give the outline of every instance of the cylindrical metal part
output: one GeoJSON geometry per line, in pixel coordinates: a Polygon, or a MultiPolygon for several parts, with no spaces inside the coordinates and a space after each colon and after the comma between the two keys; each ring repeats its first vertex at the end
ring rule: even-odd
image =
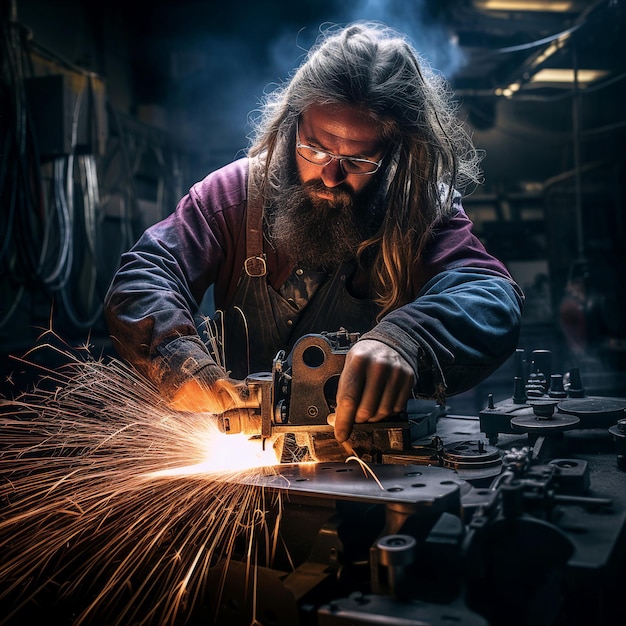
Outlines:
{"type": "Polygon", "coordinates": [[[251,435],[257,435],[261,434],[262,424],[262,417],[259,409],[241,408],[229,410],[218,416],[217,424],[220,431],[226,434],[237,434],[241,433],[251,435]]]}
{"type": "Polygon", "coordinates": [[[385,536],[378,540],[377,544],[380,554],[380,561],[382,565],[389,567],[406,566],[412,563],[414,559],[414,552],[416,545],[416,541],[412,536],[404,534],[394,534],[385,536]]]}
{"type": "Polygon", "coordinates": [[[525,356],[525,350],[521,348],[517,348],[515,352],[515,358],[514,362],[515,372],[515,377],[521,378],[524,385],[528,376],[527,370],[527,366],[525,356]]]}
{"type": "Polygon", "coordinates": [[[526,389],[523,377],[515,376],[514,380],[513,403],[516,404],[525,404],[527,399],[526,389]]]}
{"type": "MultiPolygon", "coordinates": [[[[549,381],[552,371],[552,356],[550,350],[534,350],[532,353],[532,372],[540,372],[545,380],[549,381]]],[[[545,390],[547,392],[547,385],[545,390]]]]}
{"type": "Polygon", "coordinates": [[[617,465],[619,469],[626,471],[626,417],[618,420],[617,424],[609,428],[609,431],[616,445],[617,451],[617,465]]]}
{"type": "Polygon", "coordinates": [[[409,587],[407,577],[407,569],[414,561],[415,555],[416,541],[412,536],[404,534],[396,534],[392,535],[388,535],[379,539],[376,545],[379,553],[379,563],[387,568],[387,581],[392,595],[397,599],[401,599],[407,596],[409,587]]]}
{"type": "Polygon", "coordinates": [[[585,396],[585,391],[582,385],[581,377],[579,368],[575,367],[570,369],[569,376],[569,384],[568,393],[569,397],[574,398],[581,398],[585,396]]]}
{"type": "Polygon", "coordinates": [[[552,398],[567,398],[567,393],[564,388],[563,380],[563,376],[560,374],[552,374],[550,378],[550,386],[548,391],[548,395],[552,398]]]}
{"type": "Polygon", "coordinates": [[[523,503],[523,493],[520,485],[518,481],[509,482],[500,486],[500,494],[502,506],[502,512],[505,518],[517,518],[524,512],[523,503]]]}

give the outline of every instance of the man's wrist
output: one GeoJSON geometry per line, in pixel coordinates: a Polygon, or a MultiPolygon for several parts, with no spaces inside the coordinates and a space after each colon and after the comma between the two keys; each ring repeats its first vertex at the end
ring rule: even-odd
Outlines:
{"type": "Polygon", "coordinates": [[[154,359],[154,363],[159,371],[159,388],[162,394],[168,397],[173,397],[182,386],[192,379],[205,386],[211,386],[215,381],[227,377],[227,373],[212,358],[199,336],[190,335],[188,336],[181,336],[162,343],[156,349],[158,356],[154,359]]]}

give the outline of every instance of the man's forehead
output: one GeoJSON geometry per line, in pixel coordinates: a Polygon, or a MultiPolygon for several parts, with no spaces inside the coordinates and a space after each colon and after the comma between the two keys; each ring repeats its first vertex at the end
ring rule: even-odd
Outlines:
{"type": "Polygon", "coordinates": [[[361,144],[365,147],[378,148],[382,142],[380,124],[374,120],[367,110],[353,105],[329,104],[317,104],[311,106],[302,114],[300,126],[302,130],[319,140],[348,142],[361,144]]]}

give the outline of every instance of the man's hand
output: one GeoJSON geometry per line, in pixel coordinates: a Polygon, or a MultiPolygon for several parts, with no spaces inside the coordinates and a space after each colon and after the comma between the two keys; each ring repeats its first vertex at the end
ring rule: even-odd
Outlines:
{"type": "Polygon", "coordinates": [[[415,382],[415,374],[409,363],[396,351],[385,344],[375,340],[360,340],[348,352],[343,370],[338,383],[337,402],[334,425],[335,436],[338,442],[342,443],[350,437],[354,423],[377,422],[392,415],[400,413],[405,408],[415,382]]]}
{"type": "Polygon", "coordinates": [[[229,409],[245,407],[248,400],[247,395],[247,388],[244,382],[228,378],[219,379],[211,383],[192,378],[184,383],[176,392],[169,404],[175,410],[191,412],[207,412],[217,414],[221,414],[229,409]]]}

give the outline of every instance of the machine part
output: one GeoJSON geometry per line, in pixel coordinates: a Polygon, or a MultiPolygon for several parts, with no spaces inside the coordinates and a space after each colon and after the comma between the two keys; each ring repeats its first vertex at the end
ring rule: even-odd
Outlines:
{"type": "Polygon", "coordinates": [[[308,334],[298,340],[285,362],[281,364],[284,374],[289,376],[290,383],[286,400],[287,423],[291,426],[328,426],[328,418],[335,410],[336,394],[339,377],[343,369],[347,353],[358,338],[358,334],[350,334],[344,331],[336,333],[308,334]]]}
{"type": "MultiPolygon", "coordinates": [[[[525,404],[527,400],[526,389],[523,377],[516,376],[514,379],[514,389],[512,399],[514,404],[525,404]]],[[[492,405],[490,408],[494,408],[492,405]]]]}
{"type": "MultiPolygon", "coordinates": [[[[218,429],[227,434],[241,433],[266,439],[281,434],[297,434],[309,449],[311,459],[318,461],[337,461],[346,459],[345,451],[334,440],[332,421],[335,409],[338,381],[344,366],[346,354],[358,339],[358,334],[341,330],[334,333],[308,334],[299,339],[288,356],[280,350],[273,361],[272,372],[263,372],[248,376],[246,380],[247,398],[244,406],[227,411],[217,417],[218,429]]],[[[379,462],[382,452],[409,447],[411,428],[423,421],[427,430],[434,431],[436,416],[432,408],[426,415],[417,414],[421,407],[414,406],[415,417],[410,424],[408,410],[383,422],[355,424],[350,444],[370,462],[379,462]]]]}
{"type": "Polygon", "coordinates": [[[615,423],[616,419],[621,416],[626,408],[626,398],[613,398],[593,397],[560,399],[545,396],[529,398],[525,404],[517,404],[511,399],[504,400],[480,411],[479,416],[481,431],[485,433],[490,444],[495,445],[498,440],[498,433],[515,434],[528,429],[535,433],[546,432],[557,432],[558,430],[607,428],[615,423]],[[541,424],[542,420],[548,423],[541,424]]]}
{"type": "Polygon", "coordinates": [[[440,437],[434,436],[429,444],[415,444],[399,452],[391,451],[382,456],[382,463],[404,464],[409,463],[432,466],[437,465],[455,470],[459,477],[465,480],[479,480],[496,477],[500,472],[502,465],[500,452],[497,448],[485,444],[482,440],[460,441],[445,447],[440,437]]]}
{"type": "MultiPolygon", "coordinates": [[[[399,425],[391,422],[380,422],[369,424],[357,424],[353,428],[348,447],[338,443],[332,432],[312,432],[300,431],[299,436],[300,440],[308,449],[310,459],[319,462],[337,462],[344,461],[354,453],[363,460],[369,463],[382,463],[384,455],[399,451],[406,450],[410,444],[410,433],[408,424],[404,423],[399,425]]],[[[281,429],[275,428],[275,432],[281,429]]]]}
{"type": "Polygon", "coordinates": [[[558,471],[555,475],[554,479],[557,484],[559,493],[568,494],[576,494],[581,495],[588,492],[590,485],[590,472],[588,462],[580,459],[574,459],[568,458],[564,459],[556,458],[548,462],[549,465],[557,467],[558,471]]]}
{"type": "Polygon", "coordinates": [[[446,408],[434,400],[414,399],[408,399],[406,411],[410,429],[410,441],[415,441],[425,437],[434,435],[437,427],[438,419],[446,414],[446,408]]]}
{"type": "MultiPolygon", "coordinates": [[[[288,432],[304,431],[309,432],[334,432],[331,423],[336,407],[336,397],[338,382],[344,366],[347,353],[359,338],[359,334],[341,330],[337,332],[305,335],[298,340],[287,358],[276,358],[274,365],[274,384],[275,402],[280,404],[280,423],[274,419],[273,430],[288,432]]],[[[407,410],[401,414],[384,422],[361,424],[355,425],[355,430],[370,431],[385,429],[409,428],[407,410]]]]}
{"type": "Polygon", "coordinates": [[[576,427],[580,420],[576,416],[555,413],[558,404],[558,400],[550,398],[539,398],[535,399],[529,399],[529,403],[532,407],[533,415],[523,415],[515,417],[511,419],[511,427],[520,431],[528,432],[533,434],[551,434],[560,432],[576,427]]]}
{"type": "Polygon", "coordinates": [[[494,445],[498,442],[498,433],[504,433],[511,434],[516,432],[511,426],[511,418],[518,416],[533,415],[532,407],[527,404],[520,404],[510,399],[508,399],[495,403],[491,397],[487,407],[479,412],[480,429],[484,433],[488,440],[489,444],[494,445]]]}
{"type": "Polygon", "coordinates": [[[335,333],[310,334],[300,337],[287,357],[282,350],[274,358],[272,372],[263,372],[249,376],[246,380],[249,398],[245,407],[229,410],[218,417],[218,427],[227,434],[243,433],[267,438],[278,432],[332,432],[332,427],[329,423],[329,416],[334,412],[338,380],[343,368],[348,350],[358,340],[358,335],[342,331],[335,333]]]}
{"type": "Polygon", "coordinates": [[[548,390],[548,396],[552,398],[567,398],[567,393],[564,388],[563,377],[561,374],[552,374],[550,380],[550,386],[548,390]]]}
{"type": "Polygon", "coordinates": [[[494,467],[500,468],[502,464],[500,451],[493,446],[487,445],[481,439],[473,441],[462,441],[443,447],[442,462],[443,466],[457,470],[462,469],[484,469],[494,467]]]}
{"type": "MultiPolygon", "coordinates": [[[[492,393],[488,395],[487,406],[479,412],[481,430],[487,437],[490,444],[497,444],[499,434],[515,434],[529,426],[535,433],[553,426],[552,433],[559,429],[557,422],[564,426],[569,421],[558,414],[572,414],[579,419],[576,429],[587,429],[608,428],[614,425],[616,420],[623,416],[626,409],[626,398],[586,396],[582,382],[579,368],[573,366],[564,376],[551,373],[551,357],[549,351],[535,349],[531,363],[531,372],[524,378],[525,365],[524,351],[517,349],[515,356],[515,373],[512,397],[494,404],[492,393]],[[556,402],[557,419],[542,430],[536,421],[541,408],[535,408],[541,403],[548,405],[556,402]]],[[[573,427],[570,423],[566,429],[573,427]]]]}
{"type": "Polygon", "coordinates": [[[544,392],[547,392],[547,384],[550,379],[552,372],[552,354],[550,350],[542,349],[536,349],[532,351],[532,358],[530,368],[531,373],[537,373],[541,374],[541,377],[545,382],[544,392]]]}
{"type": "Polygon", "coordinates": [[[260,373],[249,376],[246,381],[247,396],[245,406],[229,410],[217,416],[217,424],[220,431],[226,434],[244,434],[260,436],[267,438],[273,435],[272,425],[274,421],[274,384],[272,374],[268,373],[260,373]]]}
{"type": "Polygon", "coordinates": [[[626,418],[618,420],[617,424],[612,426],[608,429],[617,447],[617,467],[626,471],[626,418]]]}
{"type": "Polygon", "coordinates": [[[528,403],[531,407],[535,416],[541,419],[551,419],[557,407],[559,400],[546,396],[542,397],[529,399],[528,403]]]}
{"type": "Polygon", "coordinates": [[[559,402],[558,407],[559,412],[577,416],[581,422],[581,427],[592,428],[608,428],[616,423],[614,422],[625,415],[626,407],[626,398],[605,397],[589,396],[582,398],[570,398],[559,402]]]}
{"type": "Polygon", "coordinates": [[[389,535],[379,539],[376,545],[380,555],[379,560],[381,564],[387,567],[402,567],[410,565],[414,561],[415,555],[416,540],[412,536],[408,535],[396,534],[398,535],[389,535]]]}
{"type": "Polygon", "coordinates": [[[540,398],[546,393],[548,386],[547,380],[542,372],[539,371],[530,373],[526,386],[526,394],[529,399],[534,398],[540,398]]]}
{"type": "MultiPolygon", "coordinates": [[[[283,490],[281,530],[294,567],[275,562],[275,575],[261,571],[263,599],[255,607],[257,619],[283,625],[282,614],[271,622],[273,613],[281,613],[282,602],[292,618],[294,604],[299,612],[293,626],[389,624],[393,625],[476,624],[494,626],[525,626],[538,623],[564,624],[611,623],[605,602],[623,584],[625,504],[617,495],[623,491],[623,474],[608,454],[591,453],[589,459],[560,457],[540,462],[531,446],[500,448],[503,467],[487,488],[474,486],[453,469],[418,464],[407,455],[406,465],[371,466],[382,487],[356,462],[279,466],[273,473],[252,482],[264,487],[283,490]],[[415,547],[402,554],[409,541],[399,546],[400,555],[380,552],[380,540],[401,536],[415,539],[415,547]],[[390,574],[389,566],[403,568],[390,574]]],[[[445,449],[464,457],[462,444],[469,442],[474,446],[477,459],[491,450],[479,448],[479,421],[444,416],[438,423],[438,434],[422,451],[441,457],[445,449]],[[448,435],[457,436],[461,430],[469,435],[463,442],[443,444],[448,435]]],[[[228,618],[218,623],[248,626],[252,618],[235,620],[234,611],[242,612],[241,575],[226,585],[228,618]]],[[[506,440],[517,442],[522,439],[513,433],[506,440]]]]}
{"type": "Polygon", "coordinates": [[[560,609],[560,600],[563,583],[560,574],[575,551],[575,546],[564,532],[552,524],[526,514],[505,516],[498,513],[487,522],[482,516],[476,516],[470,523],[470,542],[466,556],[469,576],[468,587],[472,600],[470,606],[486,617],[490,624],[553,624],[560,609]],[[489,585],[485,584],[484,576],[489,580],[489,585]],[[536,600],[529,602],[530,596],[536,600]]]}
{"type": "Polygon", "coordinates": [[[412,535],[400,534],[386,535],[377,541],[376,546],[378,553],[378,563],[386,568],[387,587],[392,596],[397,600],[407,599],[410,595],[410,579],[407,573],[407,568],[415,562],[417,541],[412,535]]]}
{"type": "Polygon", "coordinates": [[[295,493],[326,498],[339,498],[350,501],[392,504],[409,504],[414,508],[425,507],[432,511],[457,510],[460,505],[461,488],[465,488],[465,482],[449,469],[436,467],[388,465],[384,464],[368,466],[371,473],[355,461],[348,463],[329,463],[282,465],[278,466],[275,471],[262,476],[241,477],[241,483],[255,485],[295,493]]]}
{"type": "Polygon", "coordinates": [[[570,369],[567,377],[568,379],[567,391],[570,398],[581,398],[585,396],[585,390],[582,384],[580,369],[576,367],[570,369]]]}
{"type": "Polygon", "coordinates": [[[244,408],[238,408],[229,410],[217,416],[217,425],[220,431],[225,434],[238,434],[242,433],[252,435],[256,435],[262,432],[262,417],[259,410],[244,408]]]}
{"type": "Polygon", "coordinates": [[[571,415],[557,413],[548,418],[534,414],[531,416],[522,416],[511,418],[511,426],[519,431],[535,434],[552,434],[561,432],[575,428],[579,423],[580,420],[576,417],[571,415]]]}
{"type": "Polygon", "coordinates": [[[387,626],[449,626],[453,624],[463,624],[463,626],[490,626],[484,618],[468,609],[461,600],[448,604],[435,604],[412,600],[405,602],[399,602],[387,596],[368,594],[357,592],[348,597],[335,600],[328,604],[321,607],[318,612],[318,626],[371,626],[375,624],[383,624],[387,626]]]}
{"type": "Polygon", "coordinates": [[[424,444],[415,443],[408,448],[399,452],[388,453],[383,456],[383,463],[404,464],[437,465],[442,466],[441,459],[443,451],[443,440],[439,437],[434,435],[428,443],[424,444]]]}
{"type": "Polygon", "coordinates": [[[528,375],[527,364],[525,356],[525,350],[522,348],[516,348],[514,356],[514,369],[515,377],[521,379],[525,383],[528,375]]]}

